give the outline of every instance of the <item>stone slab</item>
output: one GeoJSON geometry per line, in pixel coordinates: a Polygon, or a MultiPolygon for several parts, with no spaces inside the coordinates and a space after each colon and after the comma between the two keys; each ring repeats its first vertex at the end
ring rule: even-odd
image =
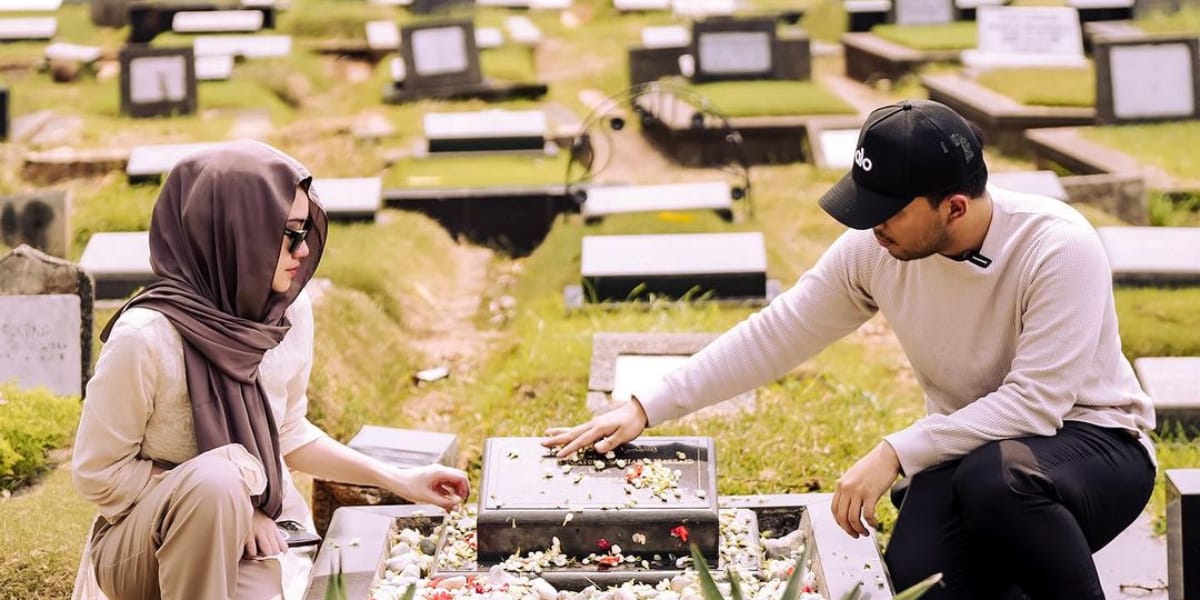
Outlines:
{"type": "Polygon", "coordinates": [[[821,158],[820,165],[824,168],[836,170],[847,170],[851,167],[861,129],[843,129],[821,130],[815,138],[817,146],[813,154],[819,153],[821,158]]]}
{"type": "Polygon", "coordinates": [[[342,221],[374,221],[382,205],[382,180],[378,178],[327,178],[313,180],[313,186],[330,219],[342,221]]]}
{"type": "Polygon", "coordinates": [[[23,244],[0,257],[0,338],[8,341],[0,346],[0,381],[15,379],[21,387],[46,386],[55,393],[65,395],[82,395],[91,374],[93,307],[94,302],[92,281],[79,266],[62,259],[50,256],[23,244]]]}
{"type": "Polygon", "coordinates": [[[55,42],[47,46],[44,52],[47,59],[52,60],[74,61],[89,64],[94,62],[100,58],[102,53],[102,48],[95,46],[90,46],[61,42],[55,42]]]}
{"type": "Polygon", "coordinates": [[[1099,227],[1098,231],[1112,267],[1115,284],[1150,285],[1200,285],[1200,227],[1099,227]]]}
{"type": "Polygon", "coordinates": [[[733,201],[728,183],[722,181],[654,185],[592,186],[586,190],[586,199],[581,207],[581,212],[586,221],[613,214],[645,212],[711,210],[731,218],[733,201]]]}
{"type": "Polygon", "coordinates": [[[522,15],[506,17],[504,21],[504,26],[508,33],[509,39],[518,44],[529,45],[536,45],[542,41],[542,31],[527,17],[522,15]]]}
{"type": "Polygon", "coordinates": [[[1077,10],[1069,7],[1041,6],[1028,7],[988,6],[977,10],[978,44],[976,49],[962,51],[963,65],[976,68],[1023,67],[1083,67],[1088,64],[1083,52],[1081,28],[1077,10]]]}
{"type": "Polygon", "coordinates": [[[0,13],[9,12],[44,12],[56,11],[62,6],[62,0],[6,0],[0,4],[0,13]]]}
{"type": "Polygon", "coordinates": [[[707,557],[717,557],[718,533],[715,452],[711,438],[683,437],[642,437],[615,450],[611,459],[592,452],[582,453],[578,458],[561,460],[540,445],[542,438],[491,438],[485,441],[478,521],[478,553],[481,564],[501,560],[518,551],[546,547],[552,537],[558,537],[564,554],[582,557],[597,551],[596,542],[600,539],[647,554],[687,554],[687,545],[670,531],[679,524],[688,527],[691,543],[695,543],[707,557]],[[655,497],[650,489],[627,485],[632,462],[646,460],[679,471],[678,496],[655,497]],[[641,532],[645,540],[636,544],[631,536],[641,532]]]}
{"type": "Polygon", "coordinates": [[[669,25],[665,26],[650,26],[642,28],[641,32],[642,46],[648,48],[660,48],[687,47],[691,42],[691,33],[686,27],[678,25],[669,25]]]}
{"type": "Polygon", "coordinates": [[[1166,483],[1167,563],[1169,594],[1170,600],[1186,600],[1200,595],[1200,469],[1168,469],[1165,474],[1166,483]]]}
{"type": "Polygon", "coordinates": [[[1024,193],[1041,195],[1063,201],[1068,201],[1068,195],[1058,176],[1054,171],[1046,170],[1036,171],[1014,171],[989,173],[988,178],[990,184],[1009,190],[1024,193]]]}
{"type": "Polygon", "coordinates": [[[671,0],[613,0],[614,7],[619,11],[625,12],[646,11],[665,11],[671,9],[671,0]]]}
{"type": "Polygon", "coordinates": [[[183,11],[175,13],[172,20],[172,30],[178,33],[213,33],[236,32],[255,32],[261,30],[264,25],[264,13],[260,10],[217,10],[215,11],[183,11]]]}
{"type": "Polygon", "coordinates": [[[285,35],[204,35],[196,37],[193,41],[193,48],[196,56],[226,55],[248,59],[285,57],[291,54],[292,46],[292,37],[285,35]]]}
{"type": "Polygon", "coordinates": [[[503,33],[499,28],[491,27],[480,27],[475,30],[475,34],[476,46],[480,49],[498,48],[504,44],[504,38],[503,33]]]}
{"type": "Polygon", "coordinates": [[[701,19],[709,17],[730,16],[734,15],[737,10],[737,0],[672,0],[672,12],[677,16],[695,19],[701,19]]]}
{"type": "Polygon", "coordinates": [[[953,0],[893,0],[892,4],[891,21],[899,26],[924,25],[945,24],[954,21],[956,17],[955,6],[953,0]]]}
{"type": "Polygon", "coordinates": [[[438,112],[426,113],[423,118],[423,127],[430,153],[476,151],[544,151],[548,131],[548,120],[545,112],[541,110],[516,110],[491,109],[482,111],[438,112]]]}
{"type": "Polygon", "coordinates": [[[12,249],[24,243],[50,255],[61,257],[67,256],[70,248],[71,230],[70,224],[71,204],[68,193],[62,190],[42,190],[11,195],[0,196],[0,242],[12,249]]]}
{"type": "Polygon", "coordinates": [[[57,31],[57,17],[26,17],[24,18],[0,18],[0,41],[47,40],[53,38],[57,31]]]}
{"type": "Polygon", "coordinates": [[[376,20],[365,23],[365,29],[368,47],[374,50],[386,51],[399,49],[401,44],[400,31],[398,26],[394,21],[386,20],[376,20]]]}
{"type": "Polygon", "coordinates": [[[195,74],[198,81],[222,81],[231,79],[235,63],[234,57],[229,55],[212,55],[210,56],[194,56],[194,63],[195,74]]]}
{"type": "Polygon", "coordinates": [[[1142,387],[1153,401],[1160,428],[1169,421],[1181,422],[1186,426],[1200,425],[1200,357],[1141,357],[1134,360],[1134,367],[1142,387]]]}
{"type": "Polygon", "coordinates": [[[96,300],[120,299],[128,297],[133,291],[156,280],[150,265],[149,232],[97,232],[90,237],[78,264],[95,280],[96,300]]]}
{"type": "Polygon", "coordinates": [[[131,150],[125,172],[131,181],[153,179],[166,174],[178,161],[191,154],[201,151],[212,149],[220,143],[170,144],[138,146],[131,150]]]}
{"type": "Polygon", "coordinates": [[[1105,597],[1114,600],[1144,599],[1149,600],[1167,600],[1167,593],[1163,587],[1167,579],[1167,544],[1163,536],[1155,534],[1150,513],[1142,512],[1136,520],[1106,546],[1094,554],[1093,559],[1095,563],[1105,597]]]}
{"type": "Polygon", "coordinates": [[[1096,105],[1098,122],[1105,124],[1200,119],[1200,42],[1195,35],[1187,36],[1177,35],[1119,39],[1099,38],[1095,41],[1093,52],[1095,58],[1097,85],[1096,105]]]}
{"type": "Polygon", "coordinates": [[[581,269],[585,277],[704,275],[734,273],[765,273],[766,265],[765,246],[761,232],[742,233],[587,236],[583,240],[583,248],[581,269]]]}

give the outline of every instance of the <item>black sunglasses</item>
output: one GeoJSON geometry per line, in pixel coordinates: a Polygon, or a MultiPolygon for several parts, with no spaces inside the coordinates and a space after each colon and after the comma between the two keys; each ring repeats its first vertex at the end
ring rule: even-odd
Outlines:
{"type": "Polygon", "coordinates": [[[284,228],[284,235],[289,239],[288,250],[289,254],[294,254],[305,240],[312,227],[312,220],[310,218],[305,220],[303,229],[296,229],[284,228]]]}

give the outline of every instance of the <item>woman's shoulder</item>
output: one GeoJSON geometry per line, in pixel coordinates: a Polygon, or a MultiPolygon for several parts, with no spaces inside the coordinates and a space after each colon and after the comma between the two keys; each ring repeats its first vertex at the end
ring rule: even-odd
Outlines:
{"type": "Polygon", "coordinates": [[[168,319],[161,313],[152,309],[137,307],[132,307],[123,311],[113,325],[108,338],[109,343],[116,339],[130,338],[149,343],[160,342],[169,342],[178,335],[168,319]]]}
{"type": "Polygon", "coordinates": [[[313,310],[311,297],[309,295],[307,289],[300,291],[300,293],[288,308],[286,314],[289,320],[294,326],[301,323],[311,323],[313,319],[313,310]]]}

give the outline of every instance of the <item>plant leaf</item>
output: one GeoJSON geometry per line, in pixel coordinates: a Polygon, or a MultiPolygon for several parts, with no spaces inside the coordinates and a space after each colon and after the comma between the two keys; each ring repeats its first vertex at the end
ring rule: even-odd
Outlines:
{"type": "Polygon", "coordinates": [[[735,573],[731,568],[727,568],[726,573],[731,589],[731,596],[732,600],[744,600],[744,595],[740,583],[735,573]]]}
{"type": "Polygon", "coordinates": [[[337,547],[335,552],[331,555],[331,565],[330,574],[325,593],[324,600],[347,600],[341,557],[341,548],[337,547]]]}
{"type": "Polygon", "coordinates": [[[943,575],[942,573],[936,573],[899,593],[894,598],[894,600],[915,600],[921,597],[930,589],[941,582],[943,575]]]}
{"type": "Polygon", "coordinates": [[[693,564],[698,573],[700,585],[704,600],[725,600],[722,595],[721,592],[708,568],[706,560],[699,550],[695,543],[690,545],[693,564]]]}
{"type": "MultiPolygon", "coordinates": [[[[794,565],[792,574],[789,577],[786,585],[779,600],[795,600],[798,596],[803,586],[803,582],[806,571],[805,562],[798,562],[794,565]]],[[[804,555],[801,560],[807,557],[808,551],[808,545],[806,544],[804,555]]]]}
{"type": "Polygon", "coordinates": [[[858,581],[852,589],[844,595],[843,595],[841,600],[859,600],[861,596],[861,590],[863,585],[862,581],[858,581]]]}
{"type": "Polygon", "coordinates": [[[412,584],[406,587],[405,591],[401,597],[401,600],[413,600],[415,596],[417,589],[417,584],[412,584]]]}

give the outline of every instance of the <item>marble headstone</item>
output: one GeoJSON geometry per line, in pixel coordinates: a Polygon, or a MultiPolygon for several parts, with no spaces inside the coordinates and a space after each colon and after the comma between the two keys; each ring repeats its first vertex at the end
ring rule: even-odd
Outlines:
{"type": "Polygon", "coordinates": [[[102,232],[93,234],[87,243],[80,260],[80,265],[95,281],[96,300],[113,300],[126,298],[135,290],[152,282],[156,279],[151,267],[148,232],[102,232]]]}
{"type": "Polygon", "coordinates": [[[978,9],[977,15],[978,31],[977,49],[963,51],[962,58],[964,65],[979,68],[1012,67],[1083,67],[1088,64],[1083,52],[1081,28],[1077,9],[1058,6],[986,6],[978,9]]]}
{"type": "Polygon", "coordinates": [[[71,206],[67,192],[60,190],[44,190],[0,197],[0,242],[12,249],[21,244],[27,244],[50,255],[65,257],[69,248],[70,230],[69,218],[71,206]]]}
{"type": "Polygon", "coordinates": [[[1107,254],[1113,271],[1114,283],[1140,285],[1200,285],[1200,227],[1099,227],[1098,232],[1107,254]]]}
{"type": "Polygon", "coordinates": [[[1200,41],[1193,35],[1148,37],[1137,39],[1097,39],[1095,46],[1097,119],[1104,124],[1171,120],[1200,119],[1200,41]]]}

